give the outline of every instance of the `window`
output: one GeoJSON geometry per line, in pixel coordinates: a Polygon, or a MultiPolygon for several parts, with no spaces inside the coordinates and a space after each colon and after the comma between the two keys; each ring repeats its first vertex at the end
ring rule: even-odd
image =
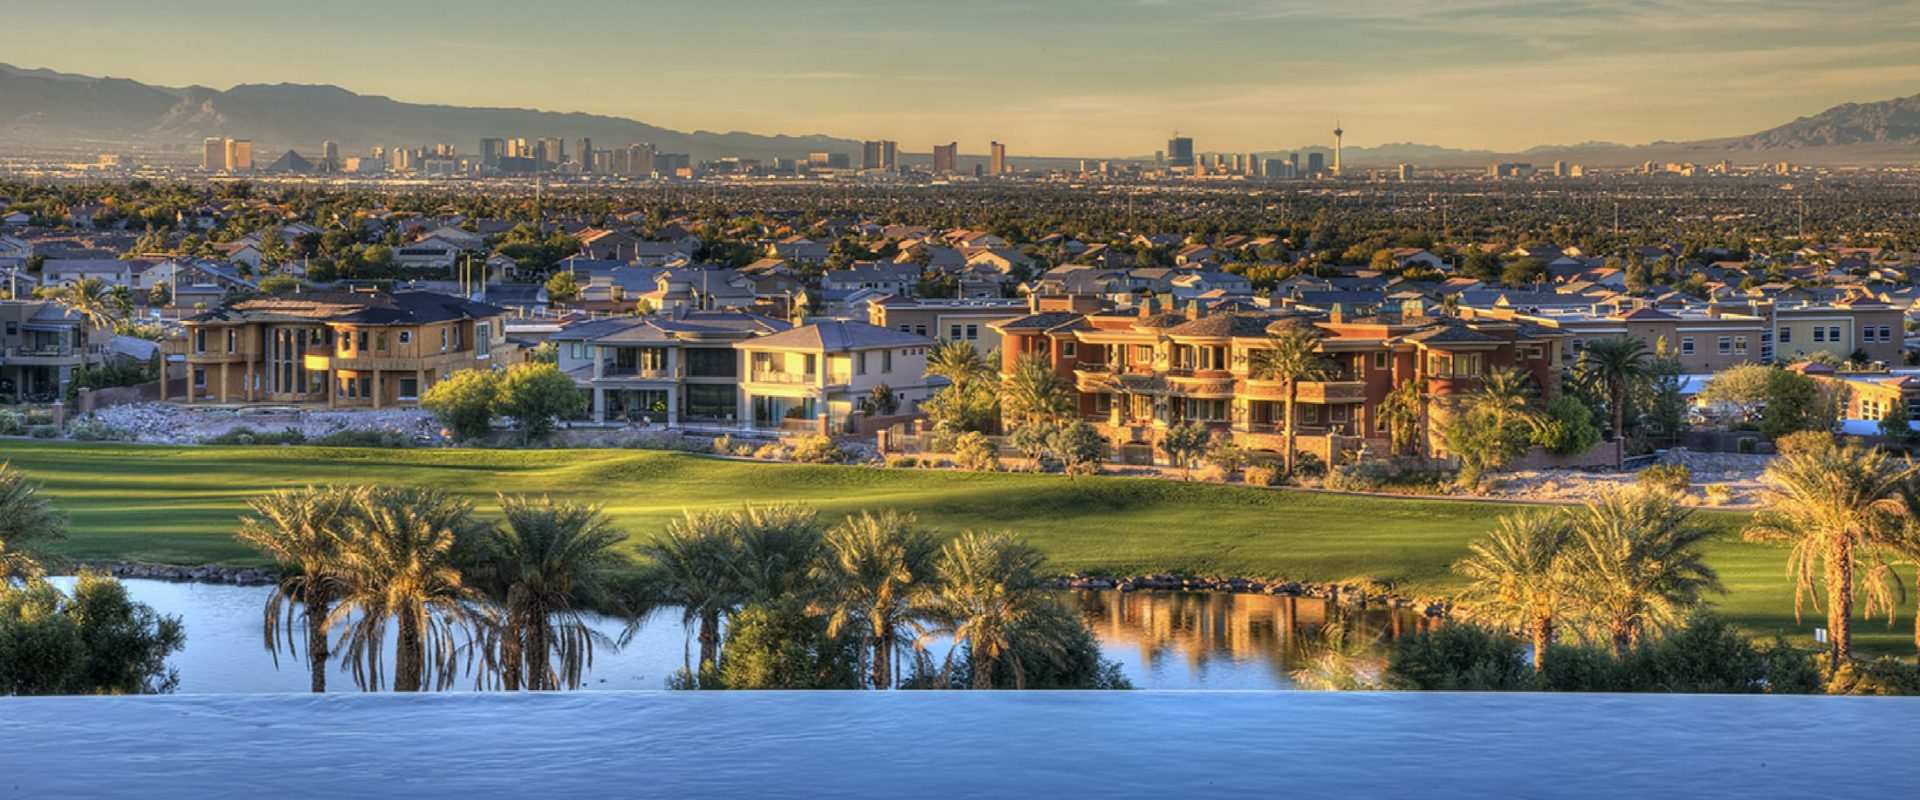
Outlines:
{"type": "Polygon", "coordinates": [[[1813,342],[1817,343],[1821,343],[1825,341],[1824,327],[1820,326],[1814,326],[1812,329],[1812,334],[1813,342]]]}
{"type": "Polygon", "coordinates": [[[386,352],[388,349],[388,335],[384,330],[375,335],[375,345],[374,349],[378,352],[386,352]]]}
{"type": "Polygon", "coordinates": [[[902,324],[899,326],[899,330],[904,333],[912,333],[912,326],[909,324],[902,324]]]}
{"type": "Polygon", "coordinates": [[[357,349],[363,352],[369,350],[370,334],[368,331],[360,331],[357,335],[357,349]]]}
{"type": "Polygon", "coordinates": [[[1060,355],[1065,358],[1077,358],[1077,342],[1070,340],[1060,342],[1060,355]]]}
{"type": "Polygon", "coordinates": [[[14,336],[18,334],[18,323],[13,321],[8,321],[5,325],[5,335],[10,336],[14,336]]]}
{"type": "Polygon", "coordinates": [[[237,352],[238,346],[238,332],[230,329],[227,336],[227,345],[226,352],[230,354],[237,352]]]}
{"type": "Polygon", "coordinates": [[[207,382],[207,374],[205,369],[195,369],[193,372],[193,386],[197,389],[205,389],[207,382]]]}
{"type": "Polygon", "coordinates": [[[440,350],[444,352],[449,348],[449,333],[447,328],[444,327],[440,329],[440,350]]]}
{"type": "Polygon", "coordinates": [[[949,340],[956,341],[962,339],[963,327],[959,324],[951,324],[949,331],[949,340]]]}
{"type": "Polygon", "coordinates": [[[1745,355],[1748,351],[1748,341],[1746,336],[1737,336],[1735,339],[1735,353],[1739,355],[1745,355]]]}
{"type": "Polygon", "coordinates": [[[1132,359],[1136,362],[1147,364],[1151,364],[1154,360],[1154,350],[1152,346],[1148,345],[1134,345],[1132,359]]]}
{"type": "Polygon", "coordinates": [[[881,367],[881,373],[891,373],[893,361],[892,349],[881,351],[882,360],[881,367]]]}
{"type": "Polygon", "coordinates": [[[1680,340],[1680,354],[1690,356],[1695,354],[1695,341],[1693,337],[1682,337],[1680,340]]]}
{"type": "Polygon", "coordinates": [[[476,323],[476,340],[475,344],[476,358],[490,358],[491,332],[491,323],[476,323]]]}
{"type": "Polygon", "coordinates": [[[1783,344],[1792,343],[1792,329],[1789,327],[1780,327],[1778,334],[1778,342],[1783,344]]]}
{"type": "Polygon", "coordinates": [[[1381,371],[1389,370],[1389,354],[1385,351],[1378,351],[1373,354],[1373,369],[1381,371]]]}
{"type": "Polygon", "coordinates": [[[587,358],[586,350],[588,349],[584,342],[574,342],[569,344],[570,358],[577,360],[583,360],[587,358]]]}
{"type": "Polygon", "coordinates": [[[1731,337],[1723,336],[1718,338],[1717,342],[1718,354],[1725,355],[1731,354],[1732,348],[1732,342],[1731,337]]]}
{"type": "Polygon", "coordinates": [[[398,400],[414,400],[418,398],[419,392],[418,378],[404,377],[398,380],[398,400]]]}
{"type": "Polygon", "coordinates": [[[916,324],[914,327],[913,333],[920,336],[928,336],[928,326],[924,324],[916,324]]]}
{"type": "Polygon", "coordinates": [[[969,341],[978,339],[978,324],[969,324],[965,326],[966,337],[969,341]]]}
{"type": "Polygon", "coordinates": [[[855,354],[855,374],[864,376],[867,372],[868,353],[864,352],[859,352],[855,354]]]}
{"type": "Polygon", "coordinates": [[[195,344],[194,349],[196,354],[205,354],[207,347],[207,331],[203,329],[195,330],[195,344]]]}
{"type": "Polygon", "coordinates": [[[450,326],[452,335],[452,346],[454,350],[462,349],[463,343],[462,329],[457,325],[450,326]]]}
{"type": "Polygon", "coordinates": [[[1832,326],[1828,328],[1828,338],[1830,342],[1837,343],[1843,342],[1841,331],[1841,327],[1837,326],[1832,326]]]}
{"type": "Polygon", "coordinates": [[[1894,341],[1891,326],[1885,325],[1880,326],[1880,340],[1883,342],[1890,342],[1894,341]]]}
{"type": "Polygon", "coordinates": [[[398,344],[403,345],[407,345],[411,343],[412,336],[412,332],[403,330],[403,331],[398,332],[397,337],[398,344]]]}

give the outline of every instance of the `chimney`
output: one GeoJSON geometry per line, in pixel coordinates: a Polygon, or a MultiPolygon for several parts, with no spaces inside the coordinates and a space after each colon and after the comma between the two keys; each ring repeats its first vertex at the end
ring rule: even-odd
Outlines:
{"type": "Polygon", "coordinates": [[[1329,321],[1334,324],[1342,324],[1345,319],[1345,303],[1334,303],[1329,312],[1329,321]]]}
{"type": "Polygon", "coordinates": [[[1194,297],[1190,302],[1186,309],[1186,316],[1188,320],[1195,320],[1204,315],[1200,300],[1194,297]]]}

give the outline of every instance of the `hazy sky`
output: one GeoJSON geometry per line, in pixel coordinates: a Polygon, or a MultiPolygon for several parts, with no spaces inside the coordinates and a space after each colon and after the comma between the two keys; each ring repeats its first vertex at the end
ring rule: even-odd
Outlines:
{"type": "Polygon", "coordinates": [[[893,138],[915,152],[954,139],[970,154],[997,137],[1018,154],[1139,155],[1161,148],[1173,129],[1192,136],[1201,151],[1273,149],[1326,141],[1337,115],[1353,145],[1405,142],[1504,149],[1595,140],[1636,143],[1749,133],[1843,102],[1878,100],[1920,92],[1920,2],[1857,0],[973,0],[707,0],[686,3],[633,0],[57,0],[6,3],[0,62],[166,84],[325,83],[408,101],[575,110],[629,117],[670,128],[893,138]]]}

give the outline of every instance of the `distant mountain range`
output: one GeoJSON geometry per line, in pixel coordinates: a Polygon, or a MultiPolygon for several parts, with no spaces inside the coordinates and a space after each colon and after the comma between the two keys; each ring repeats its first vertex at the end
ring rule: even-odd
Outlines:
{"type": "MultiPolygon", "coordinates": [[[[326,85],[244,84],[228,89],[159,87],[127,79],[90,77],[0,64],[0,140],[40,149],[168,148],[188,153],[205,136],[252,139],[257,161],[270,161],[287,148],[314,154],[321,140],[338,141],[345,152],[364,152],[377,145],[419,146],[444,141],[470,153],[482,137],[564,137],[570,153],[578,138],[587,137],[603,148],[650,141],[664,152],[686,153],[695,159],[735,156],[757,158],[796,157],[821,150],[859,155],[860,142],[818,134],[799,136],[707,131],[681,132],[618,117],[509,108],[484,108],[408,103],[326,85]]],[[[1382,166],[1407,162],[1423,166],[1463,166],[1510,160],[1565,160],[1600,166],[1652,160],[1791,160],[1803,163],[1920,163],[1920,95],[1871,103],[1850,103],[1752,135],[1690,142],[1662,142],[1633,146],[1601,142],[1536,147],[1515,154],[1408,143],[1344,148],[1343,159],[1354,166],[1382,166]]],[[[1063,158],[1020,159],[1024,163],[1065,163],[1063,158]]],[[[1330,148],[1317,144],[1290,152],[1325,152],[1330,148]]]]}

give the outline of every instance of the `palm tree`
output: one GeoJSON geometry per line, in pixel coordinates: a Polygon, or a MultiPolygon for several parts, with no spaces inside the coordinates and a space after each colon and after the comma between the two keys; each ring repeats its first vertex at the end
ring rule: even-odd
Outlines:
{"type": "Polygon", "coordinates": [[[1827,598],[1827,621],[1835,667],[1851,657],[1851,619],[1856,576],[1865,577],[1869,614],[1876,603],[1891,599],[1883,570],[1860,571],[1860,560],[1877,558],[1873,547],[1901,523],[1900,486],[1915,474],[1912,465],[1902,466],[1883,453],[1849,443],[1776,456],[1763,475],[1762,497],[1766,507],[1745,533],[1750,540],[1789,542],[1788,574],[1796,580],[1795,611],[1798,618],[1804,597],[1812,596],[1823,582],[1827,598]]]}
{"type": "Polygon", "coordinates": [[[1462,598],[1469,615],[1501,628],[1527,630],[1534,649],[1533,665],[1536,672],[1543,670],[1547,648],[1553,640],[1557,622],[1569,600],[1566,576],[1562,563],[1562,553],[1571,535],[1567,519],[1562,514],[1538,512],[1506,516],[1489,536],[1470,545],[1471,554],[1452,565],[1453,571],[1471,581],[1462,598]]]}
{"type": "MultiPolygon", "coordinates": [[[[717,667],[721,618],[737,604],[740,595],[733,565],[736,551],[735,516],[719,511],[687,511],[683,518],[669,522],[661,535],[641,549],[653,564],[646,583],[648,604],[679,606],[683,613],[682,623],[690,628],[698,626],[697,637],[700,645],[699,672],[694,672],[691,664],[686,665],[690,674],[705,674],[717,667]]],[[[637,610],[636,617],[646,616],[637,610]]]]}
{"type": "Polygon", "coordinates": [[[1539,416],[1532,405],[1534,390],[1531,377],[1528,373],[1512,368],[1496,368],[1482,376],[1479,387],[1467,400],[1468,409],[1491,416],[1498,429],[1504,430],[1508,422],[1518,420],[1532,422],[1539,416]]]}
{"type": "MultiPolygon", "coordinates": [[[[926,599],[925,610],[955,642],[968,645],[973,689],[992,689],[994,668],[1001,657],[1017,651],[1057,655],[1062,644],[1045,635],[1047,626],[1033,624],[1046,612],[1043,605],[1052,602],[1041,589],[1042,554],[1007,533],[987,534],[966,531],[943,547],[935,567],[938,589],[926,599]]],[[[1018,689],[1024,686],[1025,676],[1020,658],[1009,659],[1018,689]]]]}
{"type": "Polygon", "coordinates": [[[1583,353],[1582,362],[1595,379],[1605,386],[1615,439],[1625,437],[1624,423],[1627,399],[1632,387],[1647,379],[1652,363],[1652,352],[1642,339],[1624,336],[1597,339],[1588,342],[1583,353]]]}
{"type": "Polygon", "coordinates": [[[932,539],[915,528],[915,518],[889,510],[877,515],[867,512],[848,518],[826,534],[824,556],[811,572],[828,613],[828,636],[838,637],[847,629],[858,629],[871,650],[871,686],[876,689],[886,690],[892,686],[894,657],[905,631],[915,626],[914,596],[924,594],[933,570],[933,556],[939,551],[932,539]]]}
{"type": "Polygon", "coordinates": [[[1710,528],[1694,523],[1691,512],[1672,496],[1659,492],[1619,491],[1604,494],[1570,514],[1572,535],[1565,551],[1565,569],[1584,618],[1597,634],[1605,637],[1616,660],[1647,637],[1679,625],[1706,593],[1723,590],[1716,574],[1706,563],[1698,548],[1710,535],[1710,528]]]}
{"type": "Polygon", "coordinates": [[[377,688],[384,683],[384,638],[389,620],[396,626],[393,690],[413,693],[432,686],[443,689],[451,685],[460,667],[462,637],[471,640],[475,620],[466,603],[474,597],[458,566],[473,559],[471,552],[485,532],[470,520],[471,505],[433,490],[374,488],[359,494],[356,512],[346,516],[337,569],[342,590],[326,627],[342,630],[338,642],[344,657],[352,663],[355,681],[364,688],[377,688]]]}
{"type": "Polygon", "coordinates": [[[117,307],[113,297],[113,288],[97,277],[85,277],[62,288],[52,297],[56,303],[78,315],[92,328],[112,328],[118,319],[117,307]]]}
{"type": "Polygon", "coordinates": [[[504,496],[499,499],[506,525],[490,531],[485,550],[485,587],[498,605],[502,625],[498,635],[499,665],[504,688],[537,690],[579,687],[592,661],[595,643],[606,638],[588,626],[583,611],[614,605],[608,575],[622,561],[612,549],[625,538],[596,507],[504,496]]]}
{"type": "Polygon", "coordinates": [[[50,500],[40,492],[40,485],[27,479],[24,473],[7,463],[0,463],[0,587],[18,578],[33,578],[43,574],[43,567],[33,551],[40,543],[64,538],[66,534],[66,518],[54,509],[50,500]]]}
{"type": "Polygon", "coordinates": [[[1281,382],[1285,392],[1283,433],[1284,437],[1284,465],[1289,474],[1295,468],[1296,412],[1299,382],[1323,378],[1334,370],[1334,365],[1319,353],[1320,331],[1310,322],[1303,320],[1283,320],[1269,331],[1267,348],[1258,352],[1255,374],[1261,379],[1281,382]]]}
{"type": "Polygon", "coordinates": [[[816,510],[806,505],[788,503],[762,506],[749,505],[732,513],[734,542],[729,566],[738,604],[804,596],[814,589],[806,581],[809,570],[817,561],[822,547],[823,531],[816,510]]]}
{"type": "Polygon", "coordinates": [[[1390,430],[1391,450],[1393,455],[1407,455],[1414,452],[1421,438],[1425,413],[1425,402],[1419,383],[1409,378],[1390,391],[1379,406],[1380,422],[1390,430]]]}
{"type": "Polygon", "coordinates": [[[339,561],[341,535],[345,516],[355,512],[363,491],[345,487],[307,488],[303,490],[281,490],[250,500],[253,515],[244,517],[236,538],[271,558],[290,572],[270,593],[263,611],[264,644],[277,660],[283,637],[288,655],[297,655],[295,641],[304,627],[311,680],[311,691],[322,694],[326,689],[327,663],[330,656],[326,622],[339,585],[334,573],[339,561]]]}
{"type": "Polygon", "coordinates": [[[1073,416],[1077,410],[1072,386],[1054,370],[1045,357],[1038,354],[1027,354],[1018,359],[1012,372],[1002,381],[1001,400],[1004,411],[1016,424],[1049,423],[1058,422],[1073,416]]]}
{"type": "Polygon", "coordinates": [[[969,342],[963,340],[941,341],[934,345],[927,357],[926,375],[946,378],[957,388],[992,376],[997,368],[969,342]]]}
{"type": "MultiPolygon", "coordinates": [[[[1920,486],[1916,486],[1914,480],[1910,479],[1903,483],[1901,491],[1904,518],[1901,524],[1888,531],[1881,543],[1889,554],[1899,559],[1915,571],[1915,589],[1920,593],[1920,519],[1915,516],[1920,510],[1920,486]]],[[[1892,563],[1884,563],[1880,568],[1885,574],[1870,579],[1897,586],[1899,582],[1892,563]]],[[[1914,639],[1916,650],[1916,659],[1920,661],[1920,603],[1916,603],[1914,639]]],[[[1894,621],[1895,613],[1893,604],[1889,604],[1889,624],[1894,621]]]]}

